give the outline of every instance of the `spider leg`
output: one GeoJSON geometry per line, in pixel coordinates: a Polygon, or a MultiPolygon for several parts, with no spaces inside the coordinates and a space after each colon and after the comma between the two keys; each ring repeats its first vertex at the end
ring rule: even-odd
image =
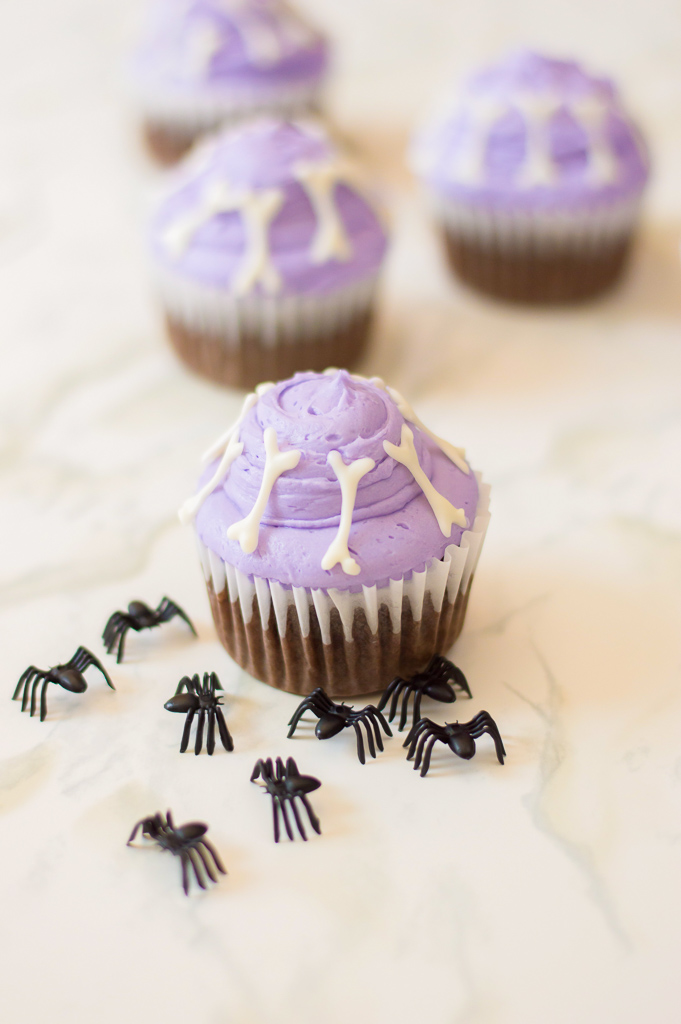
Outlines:
{"type": "Polygon", "coordinates": [[[382,752],[384,748],[380,726],[376,714],[381,714],[373,709],[367,716],[368,723],[373,727],[377,748],[382,752]]]}
{"type": "Polygon", "coordinates": [[[40,675],[35,676],[31,690],[30,717],[34,716],[36,709],[37,688],[40,682],[40,675]]]}
{"type": "Polygon", "coordinates": [[[196,711],[192,708],[187,714],[187,715],[181,741],[180,752],[183,753],[187,750],[192,722],[196,711]]]}
{"type": "Polygon", "coordinates": [[[127,621],[128,617],[120,611],[116,611],[111,615],[106,624],[102,636],[103,641],[108,653],[110,654],[117,641],[120,633],[127,625],[127,621]]]}
{"type": "Polygon", "coordinates": [[[401,677],[395,677],[388,685],[384,691],[379,701],[377,706],[379,710],[383,710],[386,706],[392,696],[392,705],[391,710],[393,718],[395,712],[397,699],[399,695],[400,687],[402,681],[401,677]]]}
{"type": "Polygon", "coordinates": [[[203,733],[206,714],[205,710],[202,709],[199,713],[196,736],[195,749],[195,755],[197,755],[201,752],[203,743],[203,733]]]}
{"type": "Polygon", "coordinates": [[[321,834],[321,827],[320,822],[309,801],[306,794],[300,794],[299,797],[305,807],[312,827],[317,834],[321,834]]]}
{"type": "Polygon", "coordinates": [[[36,670],[35,674],[28,678],[26,680],[23,693],[21,709],[23,713],[28,707],[30,684],[31,679],[47,678],[47,673],[37,670],[36,670]]]}
{"type": "Polygon", "coordinates": [[[294,840],[294,836],[288,816],[286,806],[286,798],[282,797],[280,800],[280,807],[284,824],[289,840],[294,840]]]}
{"type": "Polygon", "coordinates": [[[207,741],[206,748],[209,755],[213,754],[215,747],[215,719],[216,717],[215,710],[209,710],[207,714],[208,721],[207,728],[207,741]]]}
{"type": "Polygon", "coordinates": [[[421,716],[421,703],[423,694],[421,690],[417,690],[414,699],[412,721],[413,723],[418,722],[421,716]]]}
{"type": "Polygon", "coordinates": [[[303,840],[307,842],[307,836],[304,829],[303,824],[301,819],[295,802],[295,798],[290,799],[290,806],[297,826],[300,834],[303,840]]]}
{"type": "Polygon", "coordinates": [[[278,844],[280,837],[279,808],[279,798],[273,795],[272,796],[273,818],[274,841],[278,844]]]}
{"type": "Polygon", "coordinates": [[[420,698],[420,691],[415,688],[411,683],[404,688],[401,706],[401,711],[398,729],[400,732],[405,728],[407,721],[409,709],[409,701],[412,694],[416,691],[416,695],[414,701],[414,707],[416,707],[416,700],[420,698]]]}
{"type": "Polygon", "coordinates": [[[365,728],[367,736],[367,743],[370,754],[372,758],[376,758],[376,749],[374,741],[373,730],[370,715],[363,713],[363,716],[361,720],[365,728]]]}
{"type": "Polygon", "coordinates": [[[360,763],[365,764],[365,756],[364,745],[361,730],[357,722],[352,722],[353,726],[355,730],[357,739],[357,752],[360,763]]]}
{"type": "Polygon", "coordinates": [[[189,676],[183,676],[178,685],[175,692],[175,695],[179,695],[186,688],[189,693],[191,689],[191,680],[189,676]]]}
{"type": "Polygon", "coordinates": [[[215,712],[217,720],[220,737],[224,748],[228,751],[233,751],[234,747],[233,741],[225,720],[222,710],[218,707],[215,712]]]}
{"type": "Polygon", "coordinates": [[[196,880],[200,887],[204,890],[207,888],[201,869],[201,862],[193,847],[189,847],[186,851],[186,855],[193,869],[196,880]]]}
{"type": "Polygon", "coordinates": [[[156,611],[159,617],[158,622],[168,621],[175,616],[181,617],[189,627],[195,637],[198,635],[193,624],[184,610],[168,598],[164,597],[157,608],[156,611]]]}
{"type": "Polygon", "coordinates": [[[188,858],[185,852],[181,852],[180,855],[182,874],[182,883],[183,891],[187,897],[189,893],[188,864],[188,858]]]}
{"type": "Polygon", "coordinates": [[[203,852],[200,845],[202,844],[198,843],[191,848],[195,856],[200,860],[207,875],[212,882],[217,883],[218,878],[209,860],[203,852]]]}
{"type": "Polygon", "coordinates": [[[424,731],[420,737],[415,752],[414,769],[419,769],[421,766],[425,748],[428,743],[430,738],[432,738],[432,733],[424,731]]]}
{"type": "Polygon", "coordinates": [[[473,718],[465,727],[471,736],[476,739],[486,733],[494,740],[496,754],[499,762],[503,765],[506,754],[503,742],[496,723],[487,711],[481,711],[478,715],[473,718]]]}
{"type": "Polygon", "coordinates": [[[71,660],[71,664],[82,672],[91,666],[96,667],[103,675],[108,685],[113,689],[115,688],[106,670],[99,660],[88,650],[82,646],[79,647],[71,660]]]}
{"type": "Polygon", "coordinates": [[[24,684],[28,682],[33,675],[39,672],[39,670],[33,666],[29,666],[22,674],[15,689],[12,699],[14,700],[18,699],[24,684]]]}
{"type": "Polygon", "coordinates": [[[426,729],[427,729],[430,723],[427,718],[420,718],[411,728],[403,744],[403,747],[409,747],[407,759],[410,760],[412,756],[418,740],[419,735],[426,729]]]}
{"type": "Polygon", "coordinates": [[[44,721],[47,713],[47,688],[50,680],[46,678],[43,683],[40,700],[40,722],[44,721]]]}
{"type": "Polygon", "coordinates": [[[294,713],[289,723],[290,728],[286,738],[292,737],[302,716],[309,710],[319,718],[325,713],[333,709],[334,705],[320,688],[318,688],[302,701],[294,713]]]}
{"type": "Polygon", "coordinates": [[[205,838],[201,838],[201,845],[207,849],[213,859],[213,860],[218,871],[226,875],[227,872],[216,850],[210,842],[205,838]]]}
{"type": "Polygon", "coordinates": [[[469,698],[472,698],[471,690],[466,677],[461,669],[456,666],[452,665],[453,684],[459,687],[461,691],[466,693],[469,698]]]}
{"type": "Polygon", "coordinates": [[[123,661],[125,641],[129,625],[126,623],[119,633],[117,654],[116,659],[117,665],[123,661]]]}
{"type": "Polygon", "coordinates": [[[436,736],[432,736],[429,741],[426,748],[420,773],[421,777],[425,777],[429,769],[433,747],[439,738],[436,736]]]}
{"type": "Polygon", "coordinates": [[[135,825],[126,844],[126,845],[130,845],[133,841],[137,833],[144,823],[144,819],[140,819],[135,825]]]}
{"type": "Polygon", "coordinates": [[[224,689],[220,681],[215,672],[211,672],[209,678],[210,684],[213,690],[222,690],[224,689]]]}

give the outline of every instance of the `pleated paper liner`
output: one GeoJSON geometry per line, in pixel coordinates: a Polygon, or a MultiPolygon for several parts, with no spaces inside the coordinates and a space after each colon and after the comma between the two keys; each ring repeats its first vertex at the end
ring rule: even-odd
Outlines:
{"type": "Polygon", "coordinates": [[[193,371],[210,380],[230,386],[251,388],[266,379],[286,379],[298,371],[321,371],[331,364],[353,368],[362,357],[370,336],[377,291],[376,276],[332,294],[276,297],[252,295],[241,298],[166,276],[159,278],[158,289],[165,314],[169,338],[179,358],[193,371]]]}

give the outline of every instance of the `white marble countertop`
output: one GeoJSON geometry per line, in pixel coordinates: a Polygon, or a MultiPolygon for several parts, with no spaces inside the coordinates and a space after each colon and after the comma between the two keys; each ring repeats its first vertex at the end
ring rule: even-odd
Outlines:
{"type": "Polygon", "coordinates": [[[0,290],[2,310],[0,616],[4,700],[0,701],[0,1015],[9,1024],[192,1020],[200,1024],[407,1024],[540,1024],[678,1022],[681,834],[681,594],[681,272],[677,255],[681,209],[681,12],[673,0],[612,5],[600,0],[562,5],[486,0],[467,6],[430,0],[309,1],[344,45],[335,100],[338,121],[386,182],[395,217],[395,237],[376,344],[366,367],[400,387],[430,426],[463,446],[493,484],[493,518],[456,659],[470,679],[475,698],[461,713],[488,708],[500,724],[509,756],[503,769],[485,744],[470,764],[439,754],[427,780],[410,770],[397,739],[375,763],[359,766],[349,735],[328,743],[284,736],[296,700],[255,682],[231,664],[215,637],[191,536],[178,525],[175,509],[193,486],[197,455],[231,418],[240,399],[186,376],[165,346],[145,278],[140,226],[152,174],[137,151],[120,86],[120,66],[136,5],[135,0],[8,0],[3,8],[0,158],[0,290]],[[586,57],[620,75],[651,136],[658,168],[639,248],[625,286],[607,299],[576,311],[528,312],[482,301],[449,283],[401,157],[411,118],[445,74],[522,39],[586,57]],[[8,698],[23,668],[66,660],[80,643],[100,652],[99,635],[109,612],[137,596],[154,603],[166,592],[185,606],[200,628],[198,644],[177,623],[131,639],[125,664],[112,667],[115,695],[94,674],[82,699],[51,688],[46,723],[25,716],[8,698]],[[171,805],[178,820],[205,819],[230,873],[213,891],[184,899],[174,858],[124,846],[135,819],[171,805]],[[257,756],[290,754],[325,783],[314,799],[325,833],[309,842],[273,845],[268,801],[247,781],[257,756]],[[180,721],[161,710],[181,674],[215,668],[223,681],[235,753],[179,757],[180,721]]]}

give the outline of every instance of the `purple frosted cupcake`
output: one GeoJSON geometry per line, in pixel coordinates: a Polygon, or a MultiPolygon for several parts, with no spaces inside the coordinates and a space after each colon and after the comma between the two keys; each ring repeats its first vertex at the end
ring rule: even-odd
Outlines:
{"type": "Polygon", "coordinates": [[[194,521],[217,632],[230,655],[252,675],[289,692],[307,693],[320,684],[334,696],[377,692],[398,674],[407,675],[420,670],[435,652],[445,653],[461,632],[472,579],[488,522],[489,489],[469,467],[463,452],[428,431],[402,396],[377,378],[367,380],[340,369],[319,374],[303,373],[277,384],[263,384],[246,398],[239,420],[206,453],[207,464],[196,493],[179,511],[182,522],[194,521]]]}
{"type": "Polygon", "coordinates": [[[152,153],[162,163],[172,163],[184,154],[198,137],[231,123],[265,113],[283,117],[299,116],[317,112],[328,63],[328,46],[322,35],[310,26],[282,0],[155,0],[142,43],[134,58],[132,69],[133,83],[143,121],[145,138],[152,153]]]}
{"type": "Polygon", "coordinates": [[[206,142],[176,174],[151,223],[151,246],[157,284],[171,339],[182,361],[205,377],[231,386],[252,386],[262,379],[287,377],[297,370],[354,364],[364,349],[371,323],[378,277],[387,244],[385,230],[369,199],[357,182],[357,170],[340,155],[320,127],[266,119],[225,133],[206,142]]]}
{"type": "Polygon", "coordinates": [[[621,274],[628,255],[649,170],[647,151],[636,127],[623,108],[613,82],[591,76],[577,63],[552,59],[530,52],[519,52],[474,75],[418,139],[414,148],[414,166],[426,187],[436,218],[443,230],[450,266],[462,280],[496,297],[529,302],[557,302],[586,299],[610,287],[621,274]]]}

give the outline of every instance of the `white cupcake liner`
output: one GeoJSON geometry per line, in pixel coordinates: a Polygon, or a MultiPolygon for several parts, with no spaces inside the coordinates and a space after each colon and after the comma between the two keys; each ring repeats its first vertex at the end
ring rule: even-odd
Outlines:
{"type": "Polygon", "coordinates": [[[527,211],[500,211],[455,201],[431,192],[429,202],[436,218],[446,230],[482,247],[508,251],[528,250],[551,251],[568,249],[586,253],[612,247],[627,237],[632,231],[638,219],[641,203],[640,195],[596,209],[527,211]]]}
{"type": "Polygon", "coordinates": [[[319,80],[265,90],[240,89],[230,92],[209,91],[202,95],[178,93],[151,86],[137,84],[134,88],[134,99],[143,120],[167,132],[185,136],[193,136],[263,115],[272,115],[288,118],[315,114],[322,106],[323,82],[319,80]]]}
{"type": "Polygon", "coordinates": [[[353,625],[356,609],[363,609],[371,634],[378,634],[380,608],[385,605],[389,611],[393,634],[399,634],[402,629],[403,599],[408,600],[414,622],[421,622],[425,597],[429,594],[435,613],[441,613],[445,592],[450,604],[454,604],[459,595],[465,596],[480,555],[490,518],[489,509],[490,485],[483,483],[481,474],[476,474],[479,488],[478,506],[472,527],[463,533],[460,544],[448,546],[441,560],[433,557],[422,572],[413,572],[382,587],[364,586],[360,593],[352,593],[335,588],[315,589],[283,585],[274,580],[246,575],[206,547],[197,536],[199,554],[206,582],[211,584],[217,597],[227,590],[230,602],[239,604],[244,624],[251,622],[256,597],[261,623],[268,624],[272,607],[281,639],[286,635],[289,608],[294,607],[303,639],[310,635],[310,611],[313,606],[319,623],[323,645],[331,645],[331,614],[334,607],[340,615],[346,642],[353,643],[353,625]]]}
{"type": "Polygon", "coordinates": [[[369,314],[374,305],[378,282],[377,274],[332,293],[325,294],[272,296],[259,294],[236,296],[225,291],[196,284],[169,273],[157,272],[155,276],[156,292],[168,316],[190,331],[213,337],[227,350],[237,351],[244,341],[251,341],[256,335],[264,348],[272,349],[281,345],[291,346],[336,335],[338,331],[369,314]]]}

